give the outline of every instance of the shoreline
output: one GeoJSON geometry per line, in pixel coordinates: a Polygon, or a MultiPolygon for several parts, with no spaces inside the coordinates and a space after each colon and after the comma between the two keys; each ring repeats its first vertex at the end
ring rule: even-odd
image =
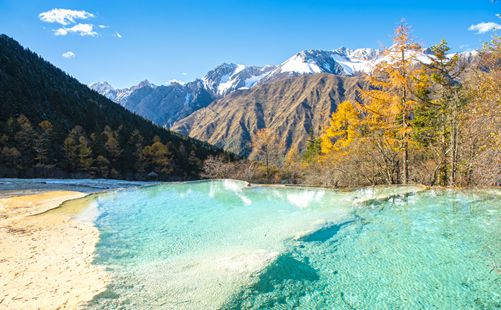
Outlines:
{"type": "Polygon", "coordinates": [[[88,193],[73,191],[50,190],[45,192],[33,194],[25,194],[21,192],[16,196],[0,197],[0,265],[0,308],[13,309],[34,309],[38,308],[67,309],[81,308],[96,295],[105,290],[109,280],[107,273],[101,268],[92,264],[95,254],[95,247],[99,239],[99,232],[90,219],[82,220],[75,217],[82,209],[90,206],[90,201],[84,198],[88,193]]]}

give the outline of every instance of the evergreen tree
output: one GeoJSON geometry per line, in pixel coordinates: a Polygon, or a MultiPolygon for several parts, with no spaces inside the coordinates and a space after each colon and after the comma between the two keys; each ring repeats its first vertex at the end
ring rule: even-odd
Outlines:
{"type": "Polygon", "coordinates": [[[5,125],[5,133],[8,137],[13,139],[15,135],[18,130],[18,126],[19,127],[17,122],[13,117],[9,117],[6,122],[5,125]]]}
{"type": "MultiPolygon", "coordinates": [[[[320,156],[321,148],[321,139],[317,138],[314,136],[312,128],[310,128],[307,142],[305,150],[303,153],[303,160],[307,161],[308,162],[314,160],[319,154],[320,156]]],[[[295,155],[293,155],[297,150],[298,149],[294,149],[292,153],[288,158],[286,161],[290,162],[292,157],[293,159],[295,155]]],[[[289,155],[290,151],[289,153],[286,155],[289,155]]]]}
{"type": "Polygon", "coordinates": [[[188,158],[188,165],[191,176],[193,177],[198,175],[198,173],[202,167],[203,163],[197,156],[194,150],[192,150],[189,155],[188,158]]]}
{"type": "Polygon", "coordinates": [[[93,162],[92,155],[92,151],[90,147],[89,146],[89,142],[87,138],[83,135],[82,134],[79,138],[78,153],[78,166],[81,171],[86,172],[90,172],[93,162]]]}
{"type": "Polygon", "coordinates": [[[25,115],[20,115],[16,120],[19,128],[15,135],[16,148],[20,151],[21,155],[21,163],[24,167],[28,167],[32,166],[34,155],[33,149],[34,143],[36,137],[36,133],[29,119],[25,115]]]}
{"type": "Polygon", "coordinates": [[[160,175],[168,175],[172,172],[171,161],[171,154],[169,150],[166,145],[161,142],[160,137],[155,136],[152,144],[144,148],[143,153],[147,166],[148,171],[152,171],[160,175]]]}
{"type": "Polygon", "coordinates": [[[118,136],[117,132],[112,130],[109,126],[105,126],[105,128],[103,132],[103,135],[105,139],[105,148],[107,152],[107,156],[110,160],[113,166],[113,167],[117,168],[117,163],[119,159],[122,152],[118,138],[118,136]]]}
{"type": "Polygon", "coordinates": [[[101,177],[106,178],[110,176],[110,163],[108,159],[101,155],[98,155],[96,159],[96,164],[98,172],[98,173],[101,177]]]}
{"type": "Polygon", "coordinates": [[[0,156],[2,164],[5,164],[5,167],[10,168],[17,168],[19,164],[19,161],[21,157],[21,153],[18,151],[16,147],[11,147],[5,146],[1,149],[0,156]]]}
{"type": "Polygon", "coordinates": [[[69,133],[64,140],[63,144],[63,148],[65,160],[65,165],[69,170],[74,172],[78,169],[80,156],[79,151],[80,138],[83,134],[83,128],[80,126],[75,126],[69,133]]]}
{"type": "Polygon", "coordinates": [[[39,132],[34,146],[35,154],[35,160],[38,166],[45,167],[53,163],[53,148],[54,147],[53,142],[54,130],[51,122],[47,121],[43,121],[38,124],[39,132]]]}
{"type": "Polygon", "coordinates": [[[426,99],[422,100],[427,104],[417,110],[415,126],[418,138],[426,138],[424,147],[432,147],[436,146],[438,149],[438,160],[436,179],[440,185],[454,185],[456,180],[458,153],[458,140],[459,124],[461,112],[464,102],[461,98],[462,85],[459,81],[459,77],[463,70],[458,54],[451,57],[448,56],[449,48],[446,41],[444,40],[431,48],[431,52],[430,63],[426,65],[427,73],[433,86],[433,94],[427,94],[426,99]]]}
{"type": "Polygon", "coordinates": [[[105,143],[102,135],[100,130],[94,132],[90,135],[90,139],[91,147],[93,150],[94,154],[101,155],[106,155],[105,143]]]}
{"type": "Polygon", "coordinates": [[[127,154],[129,154],[129,160],[134,163],[134,167],[137,172],[141,173],[145,173],[145,162],[143,154],[144,141],[143,137],[138,130],[134,130],[131,135],[129,139],[127,144],[128,148],[127,154]]]}

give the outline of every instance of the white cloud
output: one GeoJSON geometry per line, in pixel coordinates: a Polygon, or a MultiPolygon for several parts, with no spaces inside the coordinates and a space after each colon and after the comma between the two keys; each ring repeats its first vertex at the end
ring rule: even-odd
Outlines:
{"type": "Polygon", "coordinates": [[[110,27],[106,25],[101,25],[103,24],[97,26],[101,29],[105,29],[110,27]]]}
{"type": "Polygon", "coordinates": [[[185,72],[180,73],[184,76],[185,76],[189,75],[185,72]]]}
{"type": "Polygon", "coordinates": [[[53,9],[39,14],[39,19],[44,22],[51,23],[56,23],[60,24],[64,26],[74,23],[78,20],[86,19],[95,17],[95,15],[91,13],[81,10],[80,11],[67,9],[53,9]]]}
{"type": "Polygon", "coordinates": [[[168,84],[177,84],[184,85],[185,83],[184,81],[176,80],[177,79],[173,79],[169,81],[168,84]]]}
{"type": "Polygon", "coordinates": [[[54,30],[54,34],[57,36],[65,36],[69,34],[74,33],[78,34],[81,36],[91,36],[93,37],[99,35],[94,30],[94,26],[91,24],[77,24],[71,27],[67,28],[65,28],[65,27],[54,30]]]}
{"type": "Polygon", "coordinates": [[[120,39],[122,38],[122,35],[120,33],[116,32],[115,32],[114,36],[120,39]]]}
{"type": "Polygon", "coordinates": [[[74,52],[70,51],[66,51],[68,52],[64,52],[62,55],[62,57],[66,58],[67,59],[74,58],[76,56],[74,52]]]}
{"type": "Polygon", "coordinates": [[[499,18],[501,18],[501,14],[500,15],[499,13],[495,15],[499,18]]]}
{"type": "Polygon", "coordinates": [[[471,25],[468,29],[468,30],[473,31],[477,31],[478,34],[482,34],[490,31],[494,31],[501,30],[501,25],[494,22],[483,22],[475,25],[471,25]]]}

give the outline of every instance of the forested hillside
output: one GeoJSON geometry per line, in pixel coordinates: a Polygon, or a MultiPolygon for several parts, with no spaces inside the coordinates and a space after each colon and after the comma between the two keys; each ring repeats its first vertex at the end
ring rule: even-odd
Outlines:
{"type": "Polygon", "coordinates": [[[209,155],[222,154],[220,150],[205,143],[178,135],[155,125],[139,116],[130,112],[87,87],[7,36],[0,35],[0,176],[18,177],[93,177],[139,179],[149,178],[172,179],[183,179],[197,177],[203,160],[209,155]]]}

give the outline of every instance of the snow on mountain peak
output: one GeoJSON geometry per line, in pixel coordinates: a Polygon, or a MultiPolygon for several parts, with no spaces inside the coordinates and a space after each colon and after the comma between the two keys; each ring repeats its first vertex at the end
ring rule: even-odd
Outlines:
{"type": "Polygon", "coordinates": [[[128,88],[121,89],[117,89],[112,86],[106,81],[102,82],[96,82],[89,85],[89,89],[90,88],[111,100],[120,104],[122,104],[125,99],[133,92],[144,87],[149,87],[154,88],[157,86],[147,81],[149,80],[144,80],[135,85],[128,88]]]}
{"type": "MultiPolygon", "coordinates": [[[[362,73],[370,73],[378,63],[383,61],[392,62],[394,51],[391,47],[384,51],[378,49],[368,48],[351,49],[343,47],[333,50],[322,50],[310,49],[301,51],[293,55],[277,66],[273,65],[261,66],[249,66],[231,63],[223,63],[207,73],[203,78],[186,84],[178,81],[173,81],[164,87],[192,87],[196,91],[202,87],[212,98],[217,98],[238,90],[250,88],[258,84],[299,75],[324,73],[340,75],[354,75],[362,73]]],[[[159,87],[145,80],[136,85],[122,89],[116,89],[107,82],[92,83],[89,87],[118,103],[123,104],[132,93],[145,87],[155,88],[159,87]]],[[[425,63],[430,61],[430,53],[429,48],[410,52],[417,60],[425,63]]],[[[459,55],[467,61],[471,61],[477,51],[459,53],[459,55]]]]}
{"type": "Polygon", "coordinates": [[[216,96],[223,96],[228,93],[239,89],[250,88],[260,81],[269,72],[275,69],[275,66],[266,66],[262,67],[254,66],[248,66],[239,64],[225,63],[220,65],[206,74],[203,79],[203,82],[206,88],[216,96]]]}
{"type": "Polygon", "coordinates": [[[304,50],[294,55],[281,64],[276,71],[277,74],[281,74],[288,73],[293,75],[302,74],[329,73],[334,74],[351,75],[360,72],[368,72],[370,69],[370,63],[381,53],[377,50],[371,49],[363,49],[351,50],[343,47],[332,51],[322,50],[304,50]]]}
{"type": "Polygon", "coordinates": [[[89,85],[89,89],[90,88],[102,95],[115,102],[117,94],[117,90],[107,82],[103,81],[104,82],[95,82],[89,85]]]}
{"type": "Polygon", "coordinates": [[[365,60],[368,61],[373,60],[380,56],[382,53],[382,51],[377,49],[369,48],[362,48],[353,50],[348,49],[347,52],[347,56],[351,59],[365,60]]]}

